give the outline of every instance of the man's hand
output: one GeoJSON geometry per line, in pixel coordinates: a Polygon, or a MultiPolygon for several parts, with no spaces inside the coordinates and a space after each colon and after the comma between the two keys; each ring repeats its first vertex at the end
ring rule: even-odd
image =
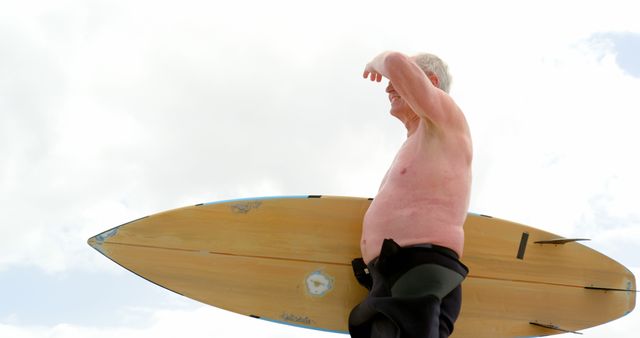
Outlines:
{"type": "Polygon", "coordinates": [[[371,81],[381,82],[383,76],[370,64],[367,64],[363,76],[366,80],[366,78],[370,78],[371,81]]]}
{"type": "Polygon", "coordinates": [[[364,79],[368,78],[372,81],[381,82],[383,77],[389,78],[385,65],[385,60],[387,56],[395,52],[383,52],[377,56],[370,62],[366,66],[363,75],[364,79]]]}

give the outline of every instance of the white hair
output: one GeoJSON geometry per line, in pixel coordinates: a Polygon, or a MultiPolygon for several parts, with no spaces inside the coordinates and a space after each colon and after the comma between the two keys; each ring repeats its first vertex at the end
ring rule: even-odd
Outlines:
{"type": "Polygon", "coordinates": [[[426,53],[415,55],[413,58],[416,63],[427,75],[434,74],[438,78],[439,82],[438,87],[442,90],[448,93],[450,89],[451,83],[451,76],[448,70],[448,65],[437,56],[432,54],[426,53]]]}

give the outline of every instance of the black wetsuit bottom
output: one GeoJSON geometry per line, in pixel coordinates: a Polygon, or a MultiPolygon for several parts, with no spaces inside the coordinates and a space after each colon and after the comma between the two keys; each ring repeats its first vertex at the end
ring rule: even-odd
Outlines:
{"type": "Polygon", "coordinates": [[[353,309],[349,318],[349,330],[352,338],[438,338],[449,337],[453,330],[461,308],[462,294],[461,283],[468,273],[468,269],[458,259],[457,255],[450,249],[433,245],[401,247],[392,240],[388,239],[383,243],[380,255],[366,266],[373,281],[368,297],[353,309]]]}

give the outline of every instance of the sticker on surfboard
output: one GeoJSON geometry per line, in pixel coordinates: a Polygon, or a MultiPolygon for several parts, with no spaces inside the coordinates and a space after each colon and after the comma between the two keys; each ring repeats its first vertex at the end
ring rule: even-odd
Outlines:
{"type": "Polygon", "coordinates": [[[305,284],[307,293],[312,296],[317,297],[321,297],[330,291],[333,287],[334,282],[334,278],[330,276],[321,270],[317,270],[308,275],[305,280],[305,284]]]}

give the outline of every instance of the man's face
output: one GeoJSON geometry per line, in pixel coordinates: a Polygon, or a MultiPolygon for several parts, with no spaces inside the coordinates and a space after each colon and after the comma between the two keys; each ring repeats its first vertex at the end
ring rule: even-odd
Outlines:
{"type": "Polygon", "coordinates": [[[394,88],[390,81],[385,91],[388,93],[388,97],[391,105],[390,112],[392,116],[399,117],[405,115],[410,112],[412,112],[409,106],[406,102],[394,88]]]}

